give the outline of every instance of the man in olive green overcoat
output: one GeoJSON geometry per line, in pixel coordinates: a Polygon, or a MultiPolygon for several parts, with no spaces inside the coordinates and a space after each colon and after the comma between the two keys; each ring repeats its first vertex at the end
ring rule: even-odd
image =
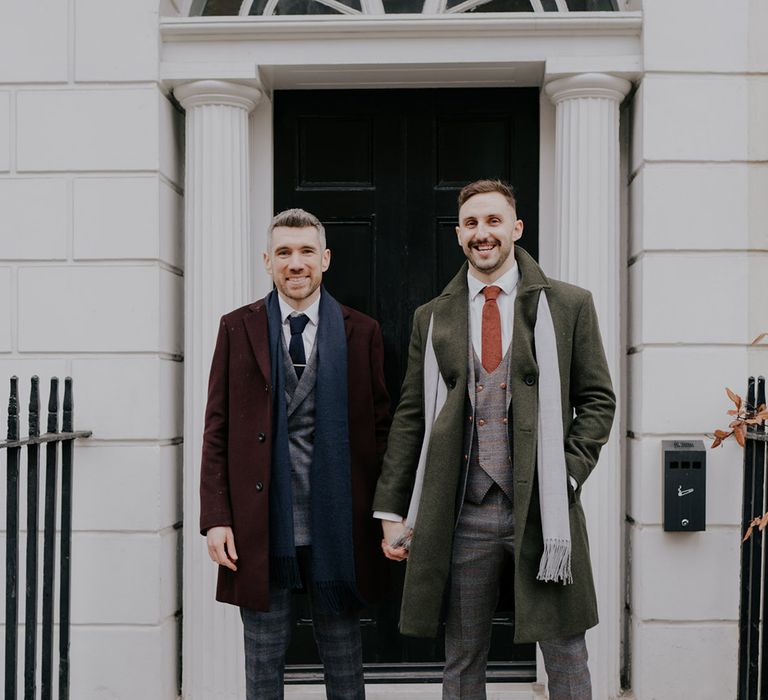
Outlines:
{"type": "Polygon", "coordinates": [[[446,624],[446,664],[442,697],[484,700],[491,620],[499,595],[500,573],[506,557],[514,561],[515,642],[540,642],[548,674],[551,700],[588,700],[592,697],[583,632],[599,622],[580,492],[608,438],[616,405],[591,295],[587,290],[546,277],[530,255],[513,244],[523,234],[512,191],[505,183],[485,180],[469,184],[459,193],[458,241],[468,260],[439,296],[418,309],[414,316],[407,369],[374,501],[375,515],[383,520],[383,553],[392,560],[408,559],[399,626],[404,635],[434,637],[444,616],[446,624]]]}

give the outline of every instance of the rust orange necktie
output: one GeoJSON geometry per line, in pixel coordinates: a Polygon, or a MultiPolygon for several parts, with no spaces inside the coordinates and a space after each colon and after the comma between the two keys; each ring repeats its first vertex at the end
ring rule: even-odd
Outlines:
{"type": "Polygon", "coordinates": [[[500,364],[502,357],[502,341],[500,313],[496,299],[501,292],[501,287],[495,286],[485,286],[482,291],[485,298],[482,314],[482,340],[481,357],[482,365],[487,372],[493,372],[500,364]]]}

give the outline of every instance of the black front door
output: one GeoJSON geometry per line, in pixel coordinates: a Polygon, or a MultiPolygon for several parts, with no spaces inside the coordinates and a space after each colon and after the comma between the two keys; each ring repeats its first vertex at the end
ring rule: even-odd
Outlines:
{"type": "MultiPolygon", "coordinates": [[[[333,260],[323,282],[339,301],[371,315],[381,322],[386,352],[385,373],[394,408],[405,371],[412,314],[416,307],[438,294],[465,261],[455,235],[458,190],[466,183],[479,178],[500,178],[515,185],[519,216],[526,224],[520,245],[538,257],[539,91],[534,88],[512,89],[277,91],[274,104],[275,150],[275,211],[297,206],[316,214],[325,225],[333,260]]],[[[392,564],[393,593],[390,599],[363,614],[364,657],[367,679],[439,679],[444,641],[408,639],[396,633],[403,565],[392,564]]],[[[513,615],[503,599],[494,621],[488,678],[526,680],[536,678],[534,645],[513,646],[513,615]]],[[[319,668],[305,601],[300,601],[289,658],[288,677],[298,681],[316,680],[319,668]]]]}

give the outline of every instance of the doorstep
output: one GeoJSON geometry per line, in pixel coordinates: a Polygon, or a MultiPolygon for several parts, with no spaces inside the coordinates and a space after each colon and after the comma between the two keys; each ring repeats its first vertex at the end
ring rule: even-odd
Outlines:
{"type": "MultiPolygon", "coordinates": [[[[414,683],[410,684],[366,684],[366,700],[441,700],[441,685],[432,683],[414,683]]],[[[487,688],[487,700],[544,700],[546,696],[542,693],[538,684],[524,683],[488,683],[487,688]]],[[[285,685],[285,700],[319,700],[326,698],[324,686],[320,685],[285,685]]]]}

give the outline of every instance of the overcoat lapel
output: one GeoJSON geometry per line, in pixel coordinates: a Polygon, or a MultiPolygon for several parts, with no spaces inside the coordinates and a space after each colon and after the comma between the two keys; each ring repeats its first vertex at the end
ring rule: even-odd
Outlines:
{"type": "MultiPolygon", "coordinates": [[[[256,359],[259,368],[264,378],[269,381],[271,376],[270,365],[270,356],[268,344],[264,340],[268,335],[268,326],[265,299],[261,299],[250,306],[252,313],[246,316],[243,320],[252,350],[256,359]]],[[[342,306],[342,311],[345,327],[345,331],[348,347],[353,333],[353,328],[350,322],[350,313],[348,309],[342,306]]]]}
{"type": "Polygon", "coordinates": [[[446,383],[466,387],[467,377],[468,300],[468,288],[466,279],[467,267],[466,262],[457,274],[446,287],[434,305],[433,346],[440,371],[446,383]]]}
{"type": "Polygon", "coordinates": [[[250,343],[259,368],[265,380],[270,381],[271,376],[270,367],[270,359],[268,343],[264,340],[268,338],[268,326],[265,300],[261,299],[250,306],[252,313],[246,316],[243,320],[250,343]]]}
{"type": "Polygon", "coordinates": [[[352,325],[350,321],[350,312],[347,307],[342,305],[342,313],[344,321],[347,344],[349,349],[351,337],[353,333],[353,329],[352,325]]]}

